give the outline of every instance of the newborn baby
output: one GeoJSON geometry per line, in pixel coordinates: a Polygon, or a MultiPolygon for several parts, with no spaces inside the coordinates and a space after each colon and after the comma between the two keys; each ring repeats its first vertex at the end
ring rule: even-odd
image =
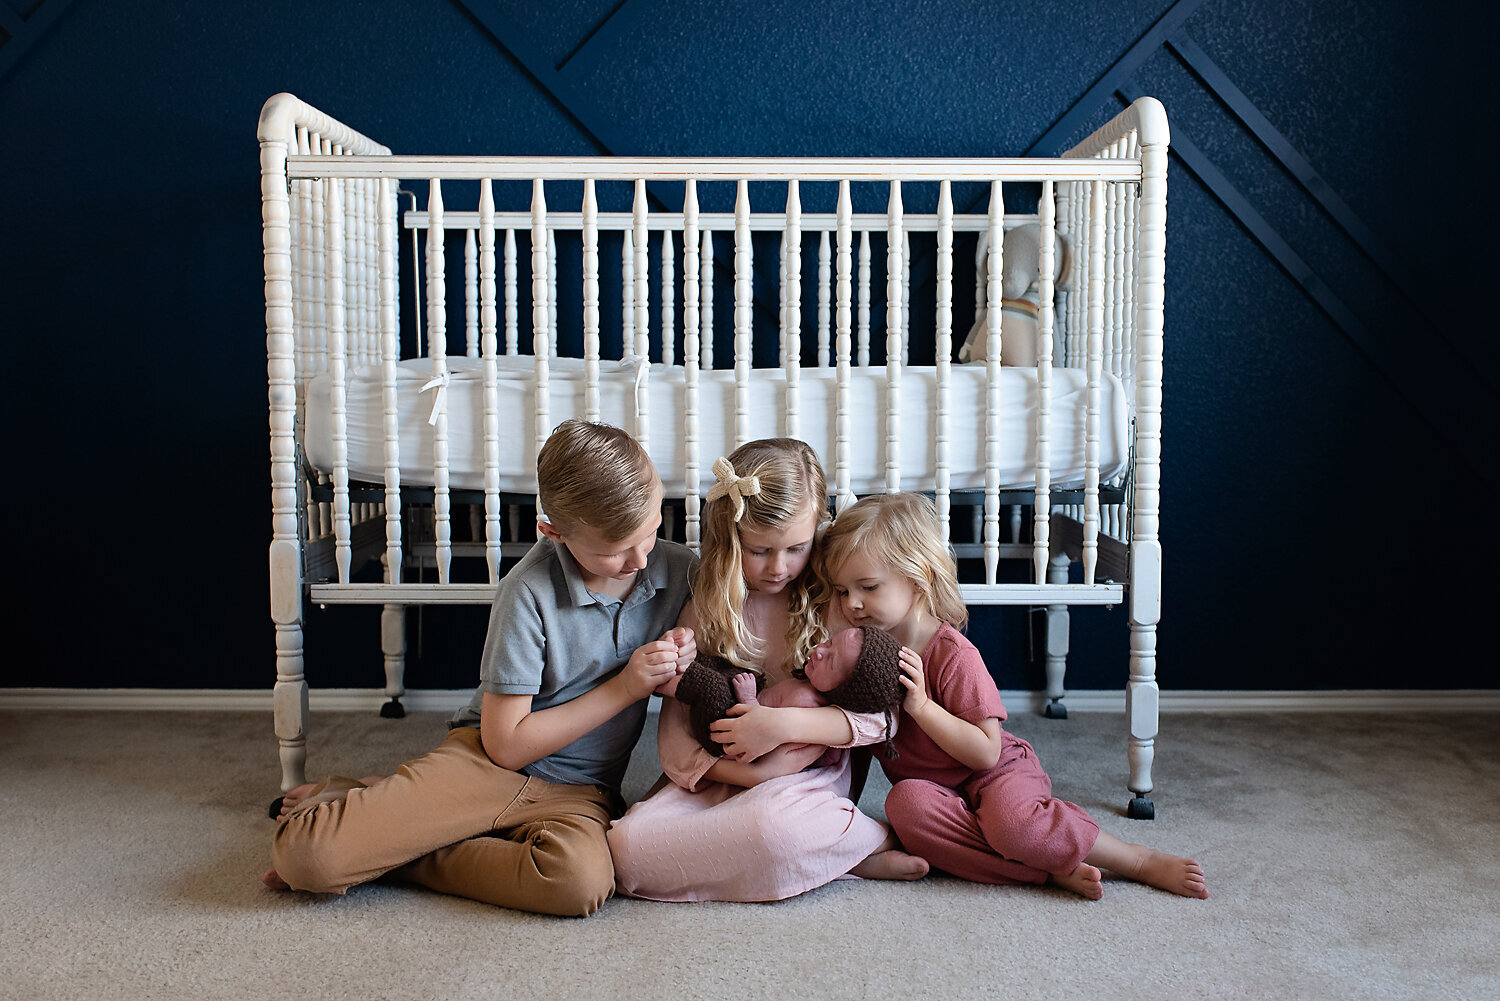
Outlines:
{"type": "Polygon", "coordinates": [[[757,694],[757,676],[715,656],[701,653],[680,677],[657,691],[686,703],[693,732],[706,751],[722,757],[723,747],[710,736],[710,726],[737,704],[812,708],[832,704],[854,713],[885,713],[887,750],[894,734],[893,715],[905,698],[899,663],[900,644],[889,633],[874,627],[850,627],[815,647],[802,671],[803,678],[787,679],[757,694]]]}

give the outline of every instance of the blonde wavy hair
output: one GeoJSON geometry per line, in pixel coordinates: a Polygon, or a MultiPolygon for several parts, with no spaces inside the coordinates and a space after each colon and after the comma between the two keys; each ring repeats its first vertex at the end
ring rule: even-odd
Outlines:
{"type": "Polygon", "coordinates": [[[928,612],[962,630],[968,622],[968,611],[959,593],[956,560],[943,540],[936,510],[931,501],[917,493],[902,492],[865,496],[841,512],[825,532],[814,562],[822,584],[818,592],[820,614],[833,599],[832,577],[856,551],[890,568],[894,573],[908,580],[926,600],[928,612]]]}
{"type": "MultiPolygon", "coordinates": [[[[787,437],[750,441],[714,464],[716,482],[703,509],[703,536],[700,565],[693,597],[698,623],[696,639],[699,650],[725,658],[739,667],[759,672],[765,644],[749,630],[743,615],[748,594],[742,567],[741,526],[756,531],[777,531],[792,525],[814,510],[819,528],[826,519],[827,499],[826,477],[815,452],[807,443],[787,437]]],[[[826,634],[818,609],[821,586],[810,559],[807,568],[788,585],[789,614],[785,641],[788,663],[800,666],[826,634]]]]}

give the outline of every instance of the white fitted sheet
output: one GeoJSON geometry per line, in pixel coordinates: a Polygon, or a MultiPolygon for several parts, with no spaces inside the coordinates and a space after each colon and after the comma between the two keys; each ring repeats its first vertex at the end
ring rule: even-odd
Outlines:
{"type": "MultiPolygon", "coordinates": [[[[522,355],[498,358],[499,490],[524,494],[536,492],[534,358],[522,355]]],[[[449,488],[485,488],[483,362],[477,358],[452,357],[447,388],[449,488]]],[[[851,369],[851,489],[858,495],[885,490],[887,457],[886,374],[884,366],[851,369]]],[[[934,367],[903,367],[900,373],[900,488],[932,492],[936,484],[936,376],[934,367]]],[[[998,381],[1000,489],[1032,489],[1035,485],[1036,369],[1005,366],[998,381]]],[[[950,366],[949,472],[951,490],[982,489],[985,485],[985,365],[950,366]]],[[[644,381],[649,400],[649,450],[670,496],[684,495],[685,467],[685,368],[655,364],[644,381]]],[[[350,480],[383,484],[386,464],[381,367],[352,367],[346,379],[347,460],[350,480]]],[[[418,358],[399,363],[396,387],[402,484],[433,485],[434,429],[429,423],[437,390],[421,388],[432,379],[432,362],[418,358]]],[[[1083,486],[1088,394],[1083,370],[1057,367],[1052,370],[1050,444],[1053,489],[1083,486]]],[[[711,463],[735,448],[736,385],[732,368],[699,372],[699,492],[712,483],[711,463]]],[[[827,470],[830,492],[836,488],[836,382],[833,368],[803,368],[800,373],[800,437],[813,446],[827,470]]],[[[1128,464],[1129,427],[1126,389],[1116,377],[1106,374],[1100,387],[1099,482],[1119,479],[1128,464]]],[[[306,392],[304,451],[309,464],[327,472],[334,468],[331,380],[326,374],[311,380],[306,392]]],[[[783,435],[787,385],[783,369],[754,369],[748,391],[751,438],[783,435]]],[[[635,431],[637,364],[600,361],[600,420],[635,431]]],[[[548,427],[584,413],[584,360],[557,357],[550,362],[548,427]]]]}

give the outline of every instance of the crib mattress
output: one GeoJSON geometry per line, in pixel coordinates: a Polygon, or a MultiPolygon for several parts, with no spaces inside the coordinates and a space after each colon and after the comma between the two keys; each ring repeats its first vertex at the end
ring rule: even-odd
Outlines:
{"type": "MultiPolygon", "coordinates": [[[[635,431],[637,378],[649,398],[648,449],[670,496],[683,496],[686,471],[684,367],[655,364],[642,378],[639,365],[603,360],[600,364],[600,420],[635,431]]],[[[534,359],[524,355],[498,358],[499,491],[526,494],[536,492],[534,359]]],[[[450,357],[446,394],[450,488],[485,488],[483,362],[478,359],[450,357]]],[[[883,491],[887,482],[888,388],[884,366],[851,369],[850,488],[858,495],[883,491]]],[[[900,373],[899,462],[901,489],[932,491],[936,480],[936,369],[904,366],[900,373]]],[[[1037,373],[1035,368],[1005,367],[998,378],[1000,489],[1032,489],[1035,484],[1035,420],[1037,373]]],[[[985,488],[985,365],[950,366],[949,476],[952,490],[985,488]]],[[[351,480],[383,484],[386,464],[381,367],[351,367],[346,379],[346,459],[351,480]]],[[[418,358],[398,364],[399,466],[403,485],[434,484],[434,428],[429,423],[437,389],[422,389],[432,378],[432,362],[418,358]]],[[[1049,436],[1053,488],[1083,487],[1088,392],[1083,370],[1058,367],[1052,370],[1049,436]]],[[[734,450],[737,402],[733,369],[699,372],[699,492],[707,491],[713,460],[734,450]]],[[[805,367],[800,373],[800,436],[816,450],[835,489],[837,431],[835,370],[805,367]]],[[[1116,481],[1125,471],[1129,455],[1127,393],[1118,378],[1105,374],[1100,393],[1099,482],[1116,481]]],[[[309,382],[305,398],[304,456],[317,470],[332,471],[334,462],[331,380],[325,373],[309,382]]],[[[782,369],[755,369],[748,391],[751,438],[784,435],[787,383],[782,369]]],[[[584,413],[584,360],[558,357],[550,363],[548,427],[584,413]]]]}

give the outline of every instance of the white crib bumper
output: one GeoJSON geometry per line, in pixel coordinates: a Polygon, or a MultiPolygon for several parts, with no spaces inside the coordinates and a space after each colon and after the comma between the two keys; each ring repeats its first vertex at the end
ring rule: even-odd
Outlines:
{"type": "MultiPolygon", "coordinates": [[[[535,492],[534,359],[523,355],[497,359],[500,491],[527,494],[535,492]]],[[[450,357],[446,396],[450,488],[484,489],[484,379],[481,359],[450,357]]],[[[999,375],[999,475],[1001,489],[1031,489],[1035,484],[1037,372],[1034,368],[1004,367],[999,375]]],[[[948,466],[953,491],[985,487],[985,365],[952,365],[949,386],[948,466]]],[[[886,481],[888,388],[884,366],[851,370],[851,488],[857,494],[884,491],[886,481]]],[[[937,384],[933,367],[904,367],[900,378],[899,465],[903,489],[931,489],[935,481],[937,384]]],[[[684,367],[655,364],[649,371],[649,451],[671,496],[683,496],[688,454],[685,440],[686,384],[684,367]]],[[[382,371],[378,365],[351,369],[346,380],[346,444],[350,480],[383,484],[386,469],[382,371]]],[[[1060,490],[1084,485],[1088,388],[1082,369],[1053,368],[1049,428],[1052,486],[1060,490]]],[[[433,390],[421,391],[433,379],[431,361],[416,358],[398,364],[399,465],[403,485],[433,484],[433,390]]],[[[736,388],[733,369],[699,372],[699,492],[705,491],[713,460],[735,448],[736,388]]],[[[813,446],[834,482],[837,432],[835,371],[829,367],[801,369],[798,436],[813,446]]],[[[1125,470],[1129,452],[1128,398],[1119,379],[1105,374],[1100,388],[1099,481],[1115,481],[1125,470]]],[[[749,438],[785,435],[787,382],[782,369],[755,369],[748,388],[749,438]]],[[[332,471],[334,451],[330,377],[313,378],[306,389],[303,445],[306,458],[317,470],[332,471]]],[[[600,361],[600,420],[636,431],[636,366],[600,361]]],[[[549,425],[584,413],[584,362],[573,357],[550,360],[549,425]]]]}

